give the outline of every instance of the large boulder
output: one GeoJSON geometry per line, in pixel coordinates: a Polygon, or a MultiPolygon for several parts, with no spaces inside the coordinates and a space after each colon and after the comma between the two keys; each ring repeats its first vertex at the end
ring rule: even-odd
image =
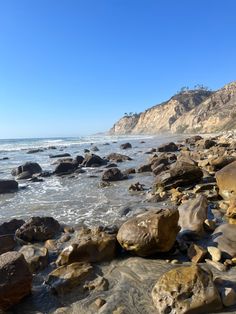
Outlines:
{"type": "Polygon", "coordinates": [[[6,310],[12,306],[20,302],[22,298],[28,295],[31,291],[32,279],[32,275],[24,258],[23,255],[17,252],[8,252],[0,255],[0,310],[6,310]]]}
{"type": "Polygon", "coordinates": [[[45,241],[49,239],[53,238],[59,233],[60,229],[60,225],[54,218],[50,217],[32,217],[23,224],[20,228],[16,230],[16,236],[21,239],[25,241],[32,242],[38,241],[39,242],[45,241]]]}
{"type": "Polygon", "coordinates": [[[140,256],[147,256],[152,255],[159,252],[168,252],[173,246],[175,242],[177,234],[179,230],[178,224],[179,214],[177,210],[163,209],[156,210],[152,210],[138,215],[130,219],[123,224],[120,228],[117,235],[117,239],[121,246],[126,250],[136,254],[140,256]]]}
{"type": "Polygon", "coordinates": [[[184,233],[189,233],[195,235],[200,236],[204,234],[204,222],[207,218],[208,208],[208,204],[207,197],[203,195],[199,195],[194,199],[192,199],[184,203],[178,207],[179,213],[179,226],[181,227],[181,231],[184,233]]]}
{"type": "Polygon", "coordinates": [[[199,182],[203,176],[203,172],[202,171],[198,166],[184,162],[180,161],[178,161],[171,165],[170,170],[163,172],[159,175],[157,175],[155,183],[155,185],[157,188],[161,187],[167,190],[172,188],[184,186],[187,186],[195,184],[199,182]]]}
{"type": "Polygon", "coordinates": [[[236,173],[236,161],[233,162],[224,167],[216,173],[216,178],[217,184],[219,188],[219,193],[224,199],[228,200],[233,197],[236,197],[236,179],[235,181],[236,173]]]}
{"type": "Polygon", "coordinates": [[[111,168],[107,170],[105,170],[102,176],[102,180],[105,181],[119,181],[127,178],[128,177],[124,175],[118,168],[114,167],[115,168],[111,168]]]}
{"type": "Polygon", "coordinates": [[[107,161],[103,159],[99,156],[94,154],[86,154],[84,158],[84,160],[82,164],[83,166],[88,167],[97,167],[101,166],[106,165],[107,161]]]}
{"type": "Polygon", "coordinates": [[[26,163],[13,169],[11,173],[13,176],[17,176],[19,180],[20,179],[25,179],[29,178],[34,174],[38,174],[42,173],[42,169],[40,165],[38,163],[34,162],[26,162],[26,163]]]}
{"type": "Polygon", "coordinates": [[[73,162],[60,162],[56,167],[54,171],[54,174],[58,175],[69,174],[75,171],[77,168],[78,167],[76,163],[72,161],[73,162]]]}
{"type": "Polygon", "coordinates": [[[234,156],[219,156],[221,157],[214,158],[209,161],[209,163],[213,168],[214,171],[218,171],[223,168],[229,164],[230,164],[235,161],[236,161],[236,157],[234,156]]]}
{"type": "Polygon", "coordinates": [[[69,265],[64,265],[59,267],[51,272],[48,276],[46,283],[51,286],[51,287],[56,293],[60,294],[64,294],[68,292],[79,285],[81,285],[93,271],[93,268],[89,263],[75,262],[69,265]]]}
{"type": "Polygon", "coordinates": [[[178,314],[203,314],[216,311],[222,308],[221,298],[213,281],[211,270],[206,270],[197,265],[192,265],[190,266],[184,266],[172,269],[161,276],[155,285],[152,291],[152,298],[159,314],[165,314],[169,313],[178,314]]]}
{"type": "Polygon", "coordinates": [[[220,225],[216,228],[212,236],[213,242],[216,247],[218,247],[222,253],[223,257],[228,258],[232,258],[236,256],[236,225],[234,224],[226,224],[228,223],[220,225]]]}
{"type": "Polygon", "coordinates": [[[17,244],[14,238],[14,235],[8,234],[6,235],[0,235],[0,255],[9,251],[13,250],[14,248],[17,244]]]}
{"type": "Polygon", "coordinates": [[[133,159],[128,156],[122,154],[116,153],[112,153],[108,155],[107,158],[109,161],[118,162],[129,161],[133,159]]]}
{"type": "Polygon", "coordinates": [[[10,180],[0,179],[0,194],[9,193],[13,192],[17,190],[18,190],[18,182],[17,182],[14,180],[10,180]]]}
{"type": "Polygon", "coordinates": [[[76,163],[80,165],[81,164],[83,163],[84,159],[84,157],[80,155],[77,155],[75,158],[76,163]]]}
{"type": "Polygon", "coordinates": [[[74,262],[98,262],[110,260],[114,258],[116,253],[116,238],[115,236],[104,231],[99,228],[87,229],[89,228],[82,228],[79,232],[75,237],[72,244],[64,249],[59,256],[57,260],[57,265],[61,266],[62,265],[70,264],[74,262]]]}
{"type": "Polygon", "coordinates": [[[170,143],[163,144],[158,147],[157,150],[159,152],[174,152],[178,151],[178,147],[174,142],[170,142],[170,143]]]}

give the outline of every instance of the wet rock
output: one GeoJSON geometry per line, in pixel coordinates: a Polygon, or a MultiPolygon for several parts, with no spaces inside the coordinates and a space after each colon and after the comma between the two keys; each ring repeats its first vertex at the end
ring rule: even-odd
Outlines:
{"type": "Polygon", "coordinates": [[[89,263],[75,262],[73,264],[61,266],[50,273],[46,282],[55,292],[59,294],[63,294],[67,293],[84,282],[93,271],[92,267],[89,263]]]}
{"type": "Polygon", "coordinates": [[[11,173],[14,176],[18,176],[23,173],[28,173],[31,177],[34,174],[40,174],[42,172],[42,168],[41,167],[38,163],[32,162],[26,162],[26,163],[18,167],[13,169],[11,173]]]}
{"type": "Polygon", "coordinates": [[[129,161],[133,159],[128,156],[122,154],[116,153],[112,153],[108,155],[107,158],[109,161],[118,162],[129,161]]]}
{"type": "Polygon", "coordinates": [[[103,159],[99,156],[94,154],[86,154],[83,162],[82,165],[86,167],[97,167],[101,166],[106,165],[107,161],[103,159]]]}
{"type": "Polygon", "coordinates": [[[9,157],[2,157],[4,158],[0,158],[0,161],[9,160],[9,157]]]}
{"type": "Polygon", "coordinates": [[[10,180],[0,179],[0,194],[9,193],[14,192],[18,190],[18,182],[17,182],[14,180],[10,180]]]}
{"type": "Polygon", "coordinates": [[[16,180],[26,180],[32,178],[32,174],[28,171],[23,171],[23,172],[16,176],[16,180]]]}
{"type": "Polygon", "coordinates": [[[179,213],[179,225],[181,228],[181,232],[188,234],[189,233],[197,236],[201,236],[204,235],[204,221],[207,219],[208,205],[207,199],[204,195],[200,195],[195,198],[197,199],[190,200],[178,207],[179,213]]]}
{"type": "Polygon", "coordinates": [[[4,223],[0,225],[0,235],[7,235],[9,234],[14,235],[16,230],[22,226],[25,222],[24,220],[18,219],[13,219],[8,222],[4,222],[4,223]]]}
{"type": "Polygon", "coordinates": [[[196,244],[192,243],[189,248],[187,254],[190,260],[194,263],[198,263],[203,262],[207,253],[207,250],[200,246],[196,244]]]}
{"type": "Polygon", "coordinates": [[[14,235],[9,234],[7,235],[0,235],[0,255],[9,251],[13,250],[17,244],[14,238],[14,235]]]}
{"type": "Polygon", "coordinates": [[[76,236],[73,243],[68,247],[63,250],[57,260],[57,265],[62,265],[69,264],[75,262],[99,262],[107,260],[110,260],[114,258],[116,253],[116,239],[115,235],[108,234],[108,233],[103,231],[98,228],[89,229],[83,228],[79,232],[76,236]]]}
{"type": "Polygon", "coordinates": [[[136,254],[140,256],[148,256],[160,252],[168,252],[172,247],[176,239],[176,236],[179,230],[178,223],[179,214],[177,210],[164,209],[155,210],[146,212],[128,220],[121,226],[118,232],[117,239],[121,246],[126,250],[136,254]]]}
{"type": "Polygon", "coordinates": [[[222,256],[226,258],[232,258],[236,256],[236,240],[235,242],[236,236],[236,225],[232,224],[222,224],[216,228],[212,236],[214,245],[218,247],[222,253],[222,256]]]}
{"type": "Polygon", "coordinates": [[[104,172],[102,176],[102,180],[105,181],[118,181],[128,178],[117,168],[111,168],[109,169],[104,171],[104,172]]]}
{"type": "Polygon", "coordinates": [[[27,154],[32,154],[40,152],[43,152],[45,150],[41,148],[36,148],[38,149],[32,149],[27,152],[27,154]]]}
{"type": "Polygon", "coordinates": [[[41,247],[34,245],[25,245],[20,249],[21,250],[18,252],[23,254],[31,272],[34,273],[45,268],[48,264],[48,251],[46,247],[41,247]]]}
{"type": "Polygon", "coordinates": [[[132,148],[132,145],[129,143],[123,143],[125,144],[121,144],[120,147],[121,149],[125,149],[132,148]]]}
{"type": "Polygon", "coordinates": [[[98,152],[96,151],[100,151],[99,150],[97,146],[93,146],[91,149],[91,151],[98,152]]]}
{"type": "Polygon", "coordinates": [[[222,308],[221,300],[218,292],[212,279],[212,273],[204,269],[197,265],[190,266],[184,266],[173,269],[163,274],[157,282],[152,291],[152,298],[155,305],[160,314],[174,313],[183,314],[191,313],[192,314],[203,314],[216,311],[222,308]]]}
{"type": "Polygon", "coordinates": [[[73,173],[77,168],[77,164],[76,164],[72,162],[62,162],[58,164],[54,171],[54,174],[58,175],[69,174],[73,173]]]}
{"type": "Polygon", "coordinates": [[[136,172],[135,168],[127,168],[129,169],[125,169],[123,172],[124,175],[126,176],[131,174],[135,174],[136,172]]]}
{"type": "Polygon", "coordinates": [[[143,165],[140,165],[142,166],[138,167],[137,171],[138,173],[147,172],[151,172],[152,171],[151,164],[147,164],[143,165]]]}
{"type": "Polygon", "coordinates": [[[59,158],[66,157],[70,157],[72,156],[68,153],[64,153],[60,154],[57,154],[48,156],[51,158],[59,158]]]}
{"type": "Polygon", "coordinates": [[[129,191],[139,191],[137,192],[141,191],[144,191],[144,187],[145,185],[144,184],[140,184],[138,181],[137,183],[131,184],[129,187],[129,191]]]}
{"type": "Polygon", "coordinates": [[[80,164],[79,165],[83,163],[84,159],[84,157],[79,155],[78,154],[75,158],[75,161],[78,163],[76,164],[80,164]]]}
{"type": "Polygon", "coordinates": [[[224,199],[228,200],[233,197],[235,197],[236,199],[236,182],[235,178],[236,174],[236,161],[235,161],[226,166],[217,172],[216,173],[216,178],[217,184],[219,188],[219,193],[224,199]]]}
{"type": "Polygon", "coordinates": [[[117,167],[117,164],[113,163],[111,163],[106,166],[104,167],[106,168],[110,168],[117,167]]]}
{"type": "Polygon", "coordinates": [[[178,147],[175,143],[171,142],[170,143],[164,144],[158,147],[157,151],[160,152],[174,152],[178,151],[178,147]]]}
{"type": "Polygon", "coordinates": [[[162,187],[167,190],[176,187],[183,186],[187,186],[189,185],[198,183],[201,179],[203,175],[203,173],[201,169],[197,166],[192,165],[184,162],[177,161],[176,163],[172,164],[169,171],[163,172],[159,175],[157,175],[155,183],[156,188],[161,187],[162,187]]]}
{"type": "Polygon", "coordinates": [[[209,232],[213,232],[216,228],[216,221],[208,219],[207,218],[204,222],[204,229],[209,232]]]}
{"type": "Polygon", "coordinates": [[[16,236],[21,239],[25,241],[32,242],[34,242],[39,241],[37,242],[45,241],[49,239],[53,238],[59,233],[60,229],[60,225],[54,218],[50,217],[32,217],[23,224],[20,228],[16,230],[16,236]]]}
{"type": "Polygon", "coordinates": [[[161,173],[166,170],[166,165],[162,164],[160,164],[154,168],[152,168],[152,172],[156,175],[160,174],[161,173]]]}
{"type": "Polygon", "coordinates": [[[225,288],[221,289],[220,293],[223,305],[226,307],[230,307],[236,304],[236,291],[231,287],[223,287],[225,288]]]}
{"type": "Polygon", "coordinates": [[[1,281],[0,288],[0,309],[5,310],[20,302],[22,298],[31,293],[32,276],[27,264],[22,254],[15,252],[8,252],[0,255],[0,283],[1,281]]]}

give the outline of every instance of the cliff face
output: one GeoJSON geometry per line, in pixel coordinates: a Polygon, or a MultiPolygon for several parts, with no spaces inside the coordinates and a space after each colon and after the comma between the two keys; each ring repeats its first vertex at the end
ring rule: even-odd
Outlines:
{"type": "Polygon", "coordinates": [[[183,92],[176,95],[166,102],[155,106],[138,115],[126,116],[120,119],[113,127],[110,131],[110,134],[155,134],[167,132],[176,133],[207,132],[213,132],[232,128],[236,127],[236,82],[232,82],[216,92],[214,92],[203,90],[195,90],[183,92]]]}

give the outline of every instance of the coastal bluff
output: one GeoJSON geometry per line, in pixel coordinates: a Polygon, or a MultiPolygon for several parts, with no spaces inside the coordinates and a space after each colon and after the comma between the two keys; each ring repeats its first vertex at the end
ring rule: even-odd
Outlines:
{"type": "Polygon", "coordinates": [[[226,130],[231,130],[236,128],[236,83],[235,81],[226,85],[222,88],[214,92],[203,88],[199,88],[192,90],[185,90],[176,94],[167,101],[152,107],[139,114],[134,114],[126,115],[116,122],[109,132],[112,135],[143,134],[179,133],[196,133],[200,132],[205,133],[218,132],[226,130]]]}

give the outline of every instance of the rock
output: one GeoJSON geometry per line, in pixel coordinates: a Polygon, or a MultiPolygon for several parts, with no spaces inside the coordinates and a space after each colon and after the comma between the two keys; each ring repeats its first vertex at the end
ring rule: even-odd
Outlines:
{"type": "Polygon", "coordinates": [[[7,235],[9,234],[14,235],[16,230],[22,226],[25,222],[24,220],[13,219],[8,222],[4,222],[4,223],[0,225],[0,235],[7,235]]]}
{"type": "Polygon", "coordinates": [[[152,168],[152,172],[156,175],[160,174],[161,173],[166,170],[166,166],[164,164],[160,164],[154,168],[152,168]]]}
{"type": "Polygon", "coordinates": [[[135,168],[127,168],[129,169],[125,169],[123,172],[124,175],[126,176],[131,174],[135,174],[136,172],[135,168]]]}
{"type": "Polygon", "coordinates": [[[226,200],[228,200],[233,197],[236,197],[236,183],[235,179],[236,173],[236,161],[229,164],[217,172],[216,173],[216,178],[217,184],[219,188],[219,194],[226,200]]]}
{"type": "Polygon", "coordinates": [[[226,307],[230,307],[236,304],[236,294],[235,290],[231,287],[224,287],[220,292],[221,297],[223,305],[226,307]]]}
{"type": "Polygon", "coordinates": [[[214,140],[208,139],[203,139],[198,141],[197,140],[196,144],[198,148],[203,149],[209,149],[217,144],[214,140]]]}
{"type": "Polygon", "coordinates": [[[91,151],[95,151],[93,152],[99,151],[98,147],[97,146],[93,146],[91,149],[91,151]]]}
{"type": "Polygon", "coordinates": [[[34,245],[24,245],[20,250],[19,252],[23,254],[31,272],[34,273],[45,268],[48,264],[48,251],[46,247],[41,247],[34,245]]]}
{"type": "Polygon", "coordinates": [[[152,298],[155,306],[160,314],[174,313],[179,314],[199,314],[203,314],[216,311],[222,308],[221,299],[212,279],[212,273],[204,269],[197,265],[193,265],[189,266],[183,266],[175,268],[163,274],[157,282],[152,291],[152,298]]]}
{"type": "Polygon", "coordinates": [[[185,141],[185,143],[191,145],[195,145],[196,142],[203,139],[200,135],[196,135],[194,136],[193,136],[189,138],[188,137],[185,141]]]}
{"type": "Polygon", "coordinates": [[[32,276],[27,264],[22,254],[15,252],[8,252],[1,255],[0,256],[0,307],[1,310],[6,310],[13,306],[21,301],[21,299],[30,294],[31,290],[32,280],[32,276]]]}
{"type": "Polygon", "coordinates": [[[32,174],[28,171],[23,171],[23,172],[16,176],[16,180],[26,180],[32,178],[32,174]]]}
{"type": "Polygon", "coordinates": [[[68,292],[74,288],[80,285],[82,285],[85,280],[93,271],[93,270],[92,266],[88,263],[75,262],[69,265],[62,266],[56,269],[49,274],[46,283],[51,286],[51,287],[56,293],[60,294],[64,294],[68,292]]]}
{"type": "Polygon", "coordinates": [[[18,190],[18,182],[17,182],[14,180],[10,180],[0,179],[0,194],[9,193],[14,192],[18,190]]]}
{"type": "Polygon", "coordinates": [[[98,262],[110,260],[114,258],[116,253],[116,239],[115,235],[108,234],[108,233],[103,231],[98,228],[89,229],[83,228],[79,232],[75,238],[73,243],[68,247],[67,247],[62,251],[57,260],[57,265],[62,265],[69,264],[75,262],[98,262]]]}
{"type": "Polygon", "coordinates": [[[209,246],[208,245],[207,250],[211,257],[212,261],[217,262],[219,262],[221,259],[221,250],[220,252],[219,248],[211,246],[209,246]]]}
{"type": "Polygon", "coordinates": [[[2,157],[4,158],[0,158],[0,161],[9,160],[9,157],[2,157]]]}
{"type": "Polygon", "coordinates": [[[81,164],[83,163],[84,159],[84,157],[79,155],[78,154],[75,158],[76,163],[80,165],[81,164]]]}
{"type": "Polygon", "coordinates": [[[184,162],[177,161],[176,163],[172,164],[169,171],[163,172],[159,175],[157,175],[155,183],[156,188],[157,187],[162,187],[167,190],[176,187],[183,186],[187,186],[198,183],[201,179],[203,175],[203,173],[201,169],[197,166],[192,165],[184,162]]]}
{"type": "Polygon", "coordinates": [[[126,176],[122,174],[122,172],[117,168],[111,168],[109,169],[104,171],[103,175],[102,176],[102,180],[105,181],[117,181],[122,180],[127,178],[126,176]]]}
{"type": "Polygon", "coordinates": [[[41,148],[36,148],[38,149],[32,149],[27,152],[27,154],[32,154],[40,152],[43,152],[45,150],[41,148]]]}
{"type": "Polygon", "coordinates": [[[15,240],[14,239],[14,235],[9,234],[7,235],[0,235],[0,255],[9,251],[13,250],[14,248],[17,244],[15,240]]]}
{"type": "Polygon", "coordinates": [[[69,174],[70,174],[76,170],[77,166],[75,163],[71,162],[62,162],[58,164],[54,171],[54,174],[58,175],[69,174]]]}
{"type": "Polygon", "coordinates": [[[134,184],[131,184],[129,187],[129,191],[144,191],[144,186],[146,185],[142,184],[141,184],[138,182],[134,184]]]}
{"type": "Polygon", "coordinates": [[[225,272],[227,269],[227,267],[223,264],[219,262],[213,261],[209,259],[205,259],[205,262],[215,268],[221,272],[225,272]]]}
{"type": "Polygon", "coordinates": [[[120,228],[118,232],[117,239],[121,246],[126,250],[136,254],[140,256],[147,256],[152,255],[159,252],[168,252],[173,246],[175,242],[177,234],[179,230],[178,223],[179,214],[177,210],[163,209],[159,209],[157,210],[149,211],[132,218],[125,222],[120,228]]]}
{"type": "Polygon", "coordinates": [[[110,168],[117,167],[117,164],[115,163],[111,163],[107,165],[106,164],[105,168],[110,168]]]}
{"type": "Polygon", "coordinates": [[[133,159],[128,156],[117,153],[112,153],[108,155],[107,158],[109,161],[118,162],[129,161],[133,159]]]}
{"type": "Polygon", "coordinates": [[[125,144],[121,144],[120,147],[121,149],[125,149],[132,148],[132,145],[129,143],[123,143],[125,144]]]}
{"type": "Polygon", "coordinates": [[[99,156],[94,154],[86,154],[83,162],[82,165],[86,167],[96,167],[106,165],[107,162],[99,156]]]}
{"type": "Polygon", "coordinates": [[[236,198],[232,198],[229,203],[229,207],[227,208],[226,215],[228,218],[228,222],[231,224],[236,224],[236,198]]]}
{"type": "Polygon", "coordinates": [[[27,172],[31,177],[33,174],[38,174],[42,173],[42,169],[40,165],[38,163],[32,162],[26,162],[26,163],[18,167],[13,169],[11,173],[14,176],[18,176],[23,173],[25,172],[25,176],[27,172]]]}
{"type": "Polygon", "coordinates": [[[229,164],[235,161],[236,161],[236,157],[234,156],[221,156],[210,160],[209,162],[212,167],[213,165],[213,170],[216,171],[218,171],[229,164]]]}
{"type": "Polygon", "coordinates": [[[162,145],[158,147],[157,151],[160,152],[174,152],[178,151],[178,147],[175,143],[171,142],[170,143],[164,144],[162,144],[162,145]]]}
{"type": "Polygon", "coordinates": [[[218,249],[222,252],[222,256],[225,258],[232,258],[236,256],[236,243],[235,238],[236,240],[236,225],[232,224],[222,224],[216,228],[212,236],[213,241],[214,245],[218,247],[218,249]]]}
{"type": "Polygon", "coordinates": [[[137,170],[138,173],[147,172],[151,172],[152,171],[151,164],[144,164],[146,165],[141,165],[137,170]]]}
{"type": "Polygon", "coordinates": [[[32,217],[23,224],[20,228],[16,230],[16,236],[21,239],[25,241],[31,242],[40,241],[38,242],[45,241],[54,237],[59,233],[60,229],[60,225],[54,218],[50,217],[32,217]]]}
{"type": "Polygon", "coordinates": [[[194,263],[198,263],[203,262],[207,253],[207,250],[200,246],[196,244],[192,243],[189,248],[187,254],[190,260],[194,263]]]}
{"type": "Polygon", "coordinates": [[[95,301],[96,306],[99,308],[101,308],[105,303],[106,305],[106,300],[99,298],[98,297],[95,301]]]}
{"type": "Polygon", "coordinates": [[[51,155],[48,157],[53,158],[59,158],[66,157],[70,157],[72,156],[68,153],[62,153],[60,154],[51,155]]]}
{"type": "Polygon", "coordinates": [[[99,276],[97,278],[92,281],[90,281],[84,285],[84,289],[90,291],[107,291],[109,287],[109,283],[107,279],[103,277],[99,276]]]}
{"type": "Polygon", "coordinates": [[[206,219],[204,222],[204,229],[209,232],[213,232],[216,228],[216,222],[214,220],[206,219]]]}
{"type": "Polygon", "coordinates": [[[207,218],[208,206],[207,198],[203,195],[199,195],[194,199],[192,201],[192,199],[186,202],[180,206],[178,207],[179,213],[179,225],[181,228],[181,232],[185,233],[189,233],[194,235],[201,236],[204,234],[204,222],[207,218]]]}

